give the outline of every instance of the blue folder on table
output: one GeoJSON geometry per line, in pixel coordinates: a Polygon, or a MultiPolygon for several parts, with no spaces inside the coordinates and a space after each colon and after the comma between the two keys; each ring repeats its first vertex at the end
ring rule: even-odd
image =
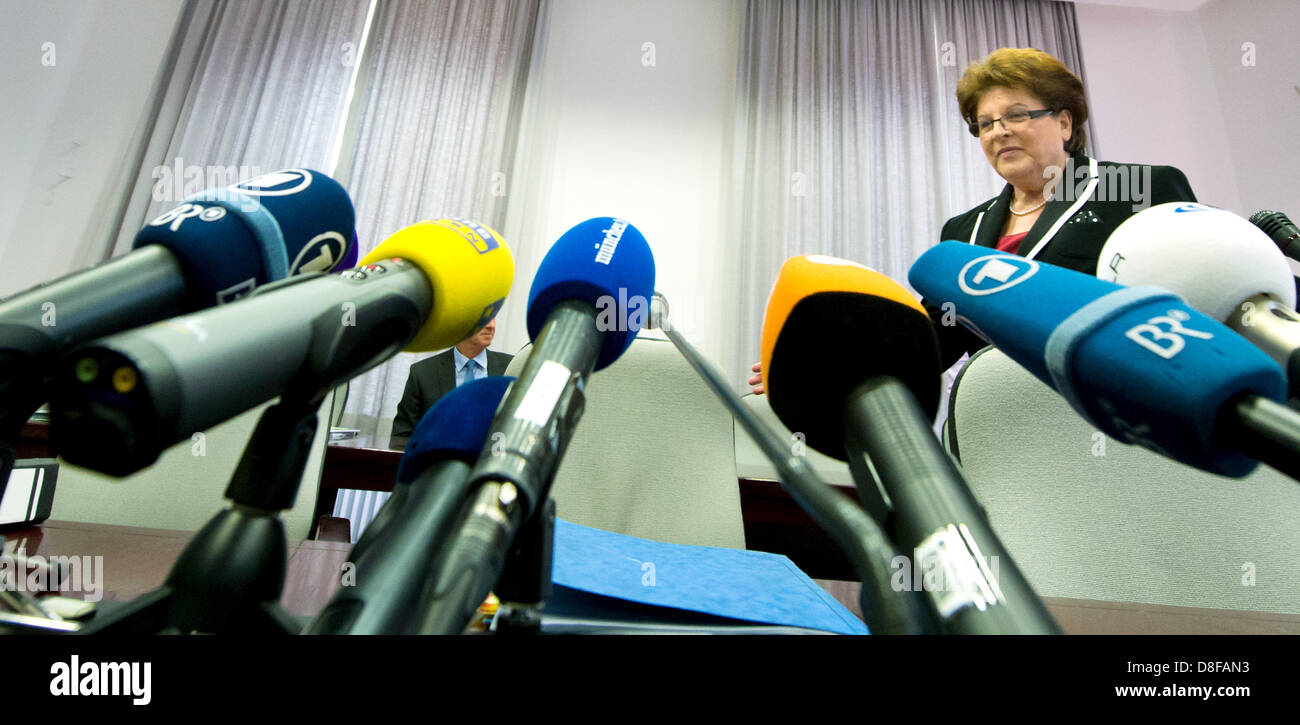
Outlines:
{"type": "Polygon", "coordinates": [[[625,619],[638,619],[654,611],[665,615],[662,621],[680,621],[700,625],[706,622],[767,625],[845,634],[868,634],[867,626],[784,556],[754,551],[664,543],[617,534],[556,519],[552,580],[556,590],[545,611],[573,612],[586,601],[586,615],[596,616],[600,609],[615,610],[625,619]]]}

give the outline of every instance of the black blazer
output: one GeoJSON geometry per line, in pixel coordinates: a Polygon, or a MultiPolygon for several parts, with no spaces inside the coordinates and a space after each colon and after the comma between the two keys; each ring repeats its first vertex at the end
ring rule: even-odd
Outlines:
{"type": "MultiPolygon", "coordinates": [[[[1185,175],[1176,167],[1096,162],[1098,183],[1090,188],[1080,188],[1089,177],[1090,158],[1077,154],[1073,159],[1074,169],[1085,172],[1083,178],[1071,178],[1069,169],[1060,184],[1061,193],[1047,203],[1039,217],[1019,246],[1018,255],[1027,256],[1045,239],[1034,260],[1095,275],[1101,249],[1115,228],[1142,208],[1134,209],[1135,203],[1150,206],[1175,201],[1195,202],[1196,198],[1185,175]],[[1079,203],[1084,191],[1088,192],[1086,199],[1079,203]]],[[[958,240],[993,248],[1008,217],[1013,188],[1008,183],[1000,195],[948,220],[942,227],[941,241],[958,240]]],[[[973,352],[988,344],[960,325],[949,327],[936,323],[945,369],[966,352],[973,352]]],[[[932,316],[938,321],[940,312],[931,307],[932,316]]]]}
{"type": "MultiPolygon", "coordinates": [[[[1174,167],[1097,162],[1098,184],[1078,208],[1074,193],[1081,191],[1082,179],[1066,179],[1061,183],[1062,193],[1048,202],[1020,246],[1018,254],[1025,257],[1047,236],[1048,241],[1034,258],[1039,261],[1095,275],[1100,250],[1116,227],[1135,213],[1134,204],[1149,206],[1176,201],[1196,202],[1196,198],[1183,172],[1174,167]],[[1056,230],[1051,229],[1073,208],[1073,212],[1056,230]],[[1144,197],[1137,199],[1139,189],[1144,197]]],[[[994,248],[1009,214],[1012,186],[1007,184],[1000,195],[948,220],[942,227],[941,240],[965,241],[994,248]]],[[[1076,169],[1088,171],[1089,157],[1078,155],[1072,158],[1076,169]]]]}
{"type": "MultiPolygon", "coordinates": [[[[423,416],[436,401],[456,387],[454,348],[413,364],[410,369],[407,383],[395,417],[389,447],[393,449],[403,450],[413,430],[423,416]]],[[[513,356],[488,349],[487,354],[488,360],[487,373],[490,377],[503,375],[513,356]]]]}

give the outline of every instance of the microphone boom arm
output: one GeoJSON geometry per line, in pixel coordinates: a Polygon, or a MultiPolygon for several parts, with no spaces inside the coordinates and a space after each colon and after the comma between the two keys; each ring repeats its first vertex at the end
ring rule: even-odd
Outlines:
{"type": "Polygon", "coordinates": [[[860,605],[873,630],[882,633],[925,633],[935,631],[925,608],[912,593],[894,591],[891,585],[895,548],[878,523],[857,505],[834,491],[822,481],[805,461],[786,452],[784,443],[776,433],[748,410],[715,367],[695,350],[685,338],[673,328],[668,318],[666,300],[656,292],[655,301],[664,303],[661,312],[652,307],[652,319],[658,319],[666,335],[777,468],[782,486],[812,519],[827,532],[849,559],[862,582],[860,605]],[[889,600],[896,600],[900,603],[897,607],[889,600]]]}
{"type": "Polygon", "coordinates": [[[1300,476],[1300,413],[1286,406],[1260,396],[1246,394],[1240,396],[1224,405],[1217,422],[1215,436],[1229,446],[1299,481],[1300,476]]]}

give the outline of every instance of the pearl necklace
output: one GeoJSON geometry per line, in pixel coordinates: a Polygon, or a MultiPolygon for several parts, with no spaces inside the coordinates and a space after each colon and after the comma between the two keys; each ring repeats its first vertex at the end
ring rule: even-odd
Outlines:
{"type": "Polygon", "coordinates": [[[1031,213],[1043,207],[1047,203],[1047,199],[1044,199],[1041,203],[1029,209],[1022,211],[1017,211],[1009,205],[1009,210],[1011,214],[1018,216],[1023,216],[1031,213]]]}

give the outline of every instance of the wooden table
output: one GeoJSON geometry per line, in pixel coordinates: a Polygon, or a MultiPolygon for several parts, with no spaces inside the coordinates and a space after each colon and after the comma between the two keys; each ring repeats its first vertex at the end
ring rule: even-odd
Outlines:
{"type": "MultiPolygon", "coordinates": [[[[156,589],[163,584],[171,567],[195,532],[50,520],[41,526],[4,532],[5,552],[9,556],[19,551],[29,558],[40,557],[43,561],[53,556],[102,557],[102,581],[97,583],[100,595],[107,600],[126,601],[156,589]]],[[[320,611],[339,586],[339,573],[352,545],[345,543],[314,541],[290,542],[288,567],[281,605],[288,613],[310,617],[320,611]]]]}
{"type": "MultiPolygon", "coordinates": [[[[1118,635],[1189,634],[1241,635],[1246,634],[1300,634],[1300,615],[1281,614],[1136,603],[1043,597],[1044,603],[1065,632],[1072,635],[1105,634],[1118,635]]],[[[861,619],[858,597],[861,586],[858,582],[817,580],[819,584],[861,619]]]]}
{"type": "MultiPolygon", "coordinates": [[[[24,548],[26,556],[103,556],[102,596],[109,600],[126,601],[159,587],[192,534],[188,532],[48,520],[43,526],[4,533],[6,554],[24,548]]],[[[1300,616],[1129,603],[1047,598],[1044,602],[1068,634],[1300,634],[1300,616]]],[[[288,574],[280,602],[287,612],[301,616],[316,615],[337,589],[340,570],[351,546],[334,542],[302,541],[289,544],[288,574]]],[[[819,584],[859,617],[857,582],[818,580],[819,584]]]]}
{"type": "MultiPolygon", "coordinates": [[[[27,555],[98,555],[104,557],[104,597],[124,601],[159,587],[192,533],[157,529],[49,521],[42,527],[6,532],[5,542],[23,543],[27,555]]],[[[738,480],[747,548],[786,555],[859,617],[858,590],[851,567],[831,541],[776,482],[744,479],[738,480]]],[[[1068,634],[1096,634],[1209,633],[1218,634],[1300,634],[1300,615],[1290,615],[1045,597],[1046,604],[1068,634]]],[[[351,546],[343,543],[308,541],[290,543],[288,573],[281,604],[291,614],[310,616],[319,611],[338,588],[338,574],[351,546]]],[[[332,513],[339,488],[392,491],[401,452],[373,449],[346,442],[328,446],[315,519],[332,513]]],[[[46,424],[27,424],[17,450],[18,457],[51,457],[46,424]]],[[[843,496],[856,497],[852,488],[838,487],[843,496]]]]}

